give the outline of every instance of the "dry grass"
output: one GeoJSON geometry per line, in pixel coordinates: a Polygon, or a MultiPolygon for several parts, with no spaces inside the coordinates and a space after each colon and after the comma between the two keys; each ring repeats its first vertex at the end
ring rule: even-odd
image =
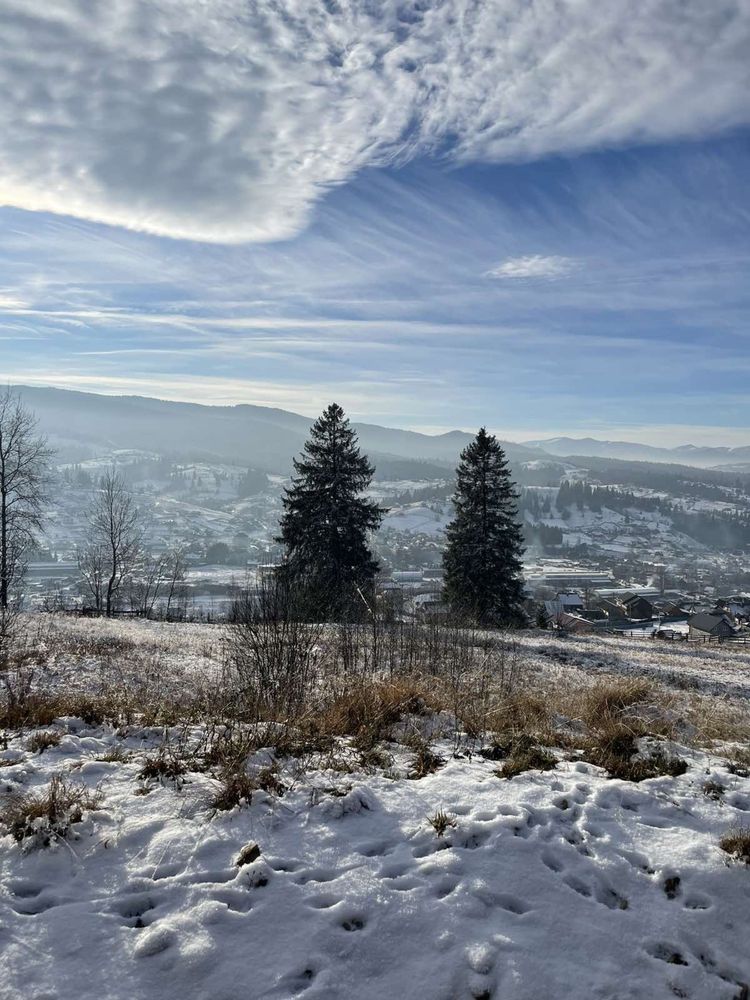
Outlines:
{"type": "Polygon", "coordinates": [[[349,686],[321,707],[315,714],[315,727],[318,732],[333,736],[350,736],[359,741],[360,746],[373,745],[391,734],[391,729],[407,714],[421,716],[427,715],[444,707],[445,701],[440,697],[439,690],[434,678],[427,679],[420,676],[409,676],[388,680],[365,680],[349,686]]]}
{"type": "Polygon", "coordinates": [[[434,772],[444,765],[445,760],[434,752],[427,742],[420,738],[413,738],[409,743],[414,752],[407,778],[418,780],[434,772]]]}
{"type": "Polygon", "coordinates": [[[512,778],[522,773],[532,770],[546,771],[554,769],[557,764],[557,758],[538,744],[531,736],[523,735],[513,740],[508,749],[507,757],[501,767],[495,772],[497,776],[506,779],[512,778]]]}
{"type": "Polygon", "coordinates": [[[719,843],[720,848],[732,858],[745,864],[750,866],[750,826],[745,826],[741,825],[731,829],[724,834],[719,843]]]}
{"type": "Polygon", "coordinates": [[[56,730],[44,730],[33,733],[27,742],[27,749],[33,753],[42,753],[48,749],[59,745],[62,738],[60,732],[56,730]]]}
{"type": "Polygon", "coordinates": [[[55,775],[46,788],[40,791],[9,796],[0,809],[0,825],[19,843],[29,842],[39,846],[48,846],[53,840],[67,837],[73,825],[82,821],[85,812],[99,808],[102,800],[101,793],[69,781],[61,775],[55,775]]]}
{"type": "Polygon", "coordinates": [[[442,809],[438,809],[431,817],[428,817],[428,821],[438,837],[441,838],[444,836],[448,829],[455,828],[457,824],[456,817],[442,809]]]}
{"type": "Polygon", "coordinates": [[[243,805],[249,806],[252,800],[252,796],[257,786],[251,777],[244,771],[231,771],[222,775],[220,788],[212,800],[212,805],[215,810],[227,811],[243,805]]]}
{"type": "Polygon", "coordinates": [[[735,748],[728,756],[727,769],[733,774],[739,777],[750,777],[750,748],[735,748]]]}
{"type": "Polygon", "coordinates": [[[612,778],[628,781],[636,782],[664,775],[676,776],[686,773],[687,763],[681,758],[670,755],[660,750],[645,756],[638,755],[638,746],[632,728],[627,725],[620,725],[614,720],[592,740],[588,742],[584,754],[584,759],[606,770],[612,778]]]}
{"type": "Polygon", "coordinates": [[[185,762],[180,755],[179,747],[163,746],[155,754],[147,755],[138,774],[138,778],[145,781],[171,781],[176,787],[184,783],[184,776],[188,769],[185,762]]]}

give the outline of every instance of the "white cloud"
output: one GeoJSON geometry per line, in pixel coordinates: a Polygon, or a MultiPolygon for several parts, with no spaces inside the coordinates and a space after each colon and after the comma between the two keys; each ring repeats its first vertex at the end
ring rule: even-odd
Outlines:
{"type": "Polygon", "coordinates": [[[577,260],[561,256],[530,255],[507,259],[485,272],[485,276],[504,279],[544,278],[551,279],[562,277],[577,269],[579,265],[577,260]]]}
{"type": "Polygon", "coordinates": [[[106,0],[0,0],[3,31],[0,47],[0,202],[22,208],[57,212],[171,236],[220,241],[265,240],[290,236],[304,226],[315,199],[362,168],[432,152],[447,153],[460,161],[518,159],[624,143],[696,136],[749,121],[750,7],[746,0],[643,0],[604,4],[596,0],[423,0],[298,0],[253,4],[241,0],[106,0]]]}

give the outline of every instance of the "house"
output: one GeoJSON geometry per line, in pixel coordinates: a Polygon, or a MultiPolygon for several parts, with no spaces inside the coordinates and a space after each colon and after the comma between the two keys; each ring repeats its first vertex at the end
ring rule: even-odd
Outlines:
{"type": "Polygon", "coordinates": [[[558,592],[555,599],[544,602],[546,612],[548,616],[554,618],[562,613],[567,613],[576,614],[583,610],[585,606],[584,600],[578,593],[572,592],[558,592]]]}
{"type": "Polygon", "coordinates": [[[651,601],[640,595],[634,594],[625,597],[623,602],[629,618],[636,620],[652,619],[655,615],[655,608],[651,601]]]}
{"type": "Polygon", "coordinates": [[[562,612],[555,617],[554,625],[561,631],[569,633],[582,634],[593,632],[596,629],[593,623],[577,615],[562,612]]]}
{"type": "Polygon", "coordinates": [[[414,599],[413,604],[414,612],[417,619],[423,622],[443,622],[447,619],[449,612],[449,607],[442,599],[441,594],[431,593],[417,595],[414,599]]]}
{"type": "Polygon", "coordinates": [[[688,612],[676,602],[671,600],[654,601],[655,614],[668,618],[683,618],[687,616],[688,612]]]}
{"type": "Polygon", "coordinates": [[[702,612],[692,616],[688,619],[689,633],[689,638],[705,638],[709,637],[726,638],[735,634],[735,628],[726,615],[706,612],[702,612]]]}
{"type": "Polygon", "coordinates": [[[617,602],[607,599],[601,599],[598,603],[598,607],[604,614],[610,622],[623,622],[627,620],[628,616],[625,607],[617,602]]]}

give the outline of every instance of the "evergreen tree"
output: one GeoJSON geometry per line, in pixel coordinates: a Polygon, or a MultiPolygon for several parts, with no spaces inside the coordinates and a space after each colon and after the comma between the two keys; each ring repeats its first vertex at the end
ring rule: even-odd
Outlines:
{"type": "Polygon", "coordinates": [[[447,544],[443,558],[446,599],[454,612],[484,625],[508,625],[524,620],[521,608],[523,597],[521,558],[523,552],[521,528],[517,521],[517,497],[504,453],[496,438],[481,428],[475,439],[461,454],[454,498],[455,516],[447,529],[447,544]]]}
{"type": "Polygon", "coordinates": [[[379,526],[384,513],[375,502],[362,495],[372,480],[374,468],[358,448],[356,435],[341,407],[333,402],[314,424],[301,457],[294,461],[295,475],[283,498],[284,512],[280,521],[279,541],[286,547],[285,577],[303,603],[301,613],[313,618],[342,619],[361,617],[367,613],[363,596],[371,607],[373,583],[378,566],[368,546],[367,534],[379,526]]]}

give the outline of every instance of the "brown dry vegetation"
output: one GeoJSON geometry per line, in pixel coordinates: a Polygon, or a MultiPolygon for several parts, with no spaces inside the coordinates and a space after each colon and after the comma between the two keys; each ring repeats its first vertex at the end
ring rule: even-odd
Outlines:
{"type": "Polygon", "coordinates": [[[750,826],[739,826],[731,829],[721,838],[719,845],[721,849],[734,859],[750,866],[750,826]]]}
{"type": "MultiPolygon", "coordinates": [[[[304,656],[281,648],[276,635],[263,633],[263,642],[231,648],[231,630],[225,653],[206,674],[175,675],[160,658],[158,636],[143,649],[136,641],[101,630],[87,639],[78,630],[62,629],[61,649],[52,649],[50,633],[36,647],[30,643],[11,671],[14,696],[0,702],[0,725],[12,731],[48,727],[59,717],[74,716],[91,725],[109,725],[124,731],[133,725],[187,728],[199,722],[205,735],[198,748],[179,736],[143,764],[141,779],[179,782],[186,770],[206,770],[219,780],[224,803],[237,804],[260,786],[244,772],[248,756],[262,748],[272,748],[277,758],[288,757],[341,771],[392,766],[389,745],[395,742],[412,747],[411,775],[424,776],[441,763],[422,728],[439,711],[458,752],[479,752],[501,762],[503,776],[556,765],[550,747],[603,766],[611,775],[635,781],[661,773],[678,773],[684,764],[664,753],[637,755],[639,738],[649,736],[704,745],[716,739],[743,741],[750,737],[749,714],[735,704],[692,691],[676,690],[644,678],[561,670],[553,679],[525,661],[512,635],[398,625],[392,627],[314,627],[315,649],[301,628],[285,634],[285,642],[302,642],[304,656]],[[89,674],[84,685],[73,671],[71,684],[45,684],[42,645],[53,660],[62,656],[106,658],[106,668],[89,674]],[[252,685],[258,671],[246,662],[238,668],[239,656],[262,656],[262,676],[270,675],[279,656],[280,683],[274,687],[278,703],[252,685]],[[294,675],[294,663],[305,665],[301,675],[294,675]]],[[[172,630],[161,644],[174,652],[180,633],[172,630]]],[[[51,745],[44,733],[34,737],[37,751],[51,745]]],[[[750,766],[738,753],[736,768],[750,766]]],[[[215,638],[212,653],[223,647],[215,638]]]]}
{"type": "Polygon", "coordinates": [[[72,825],[81,822],[85,812],[97,809],[101,803],[102,798],[100,793],[70,781],[61,775],[55,775],[46,788],[24,794],[14,794],[7,797],[0,807],[0,827],[20,843],[32,839],[45,847],[54,839],[67,837],[72,825]]]}

